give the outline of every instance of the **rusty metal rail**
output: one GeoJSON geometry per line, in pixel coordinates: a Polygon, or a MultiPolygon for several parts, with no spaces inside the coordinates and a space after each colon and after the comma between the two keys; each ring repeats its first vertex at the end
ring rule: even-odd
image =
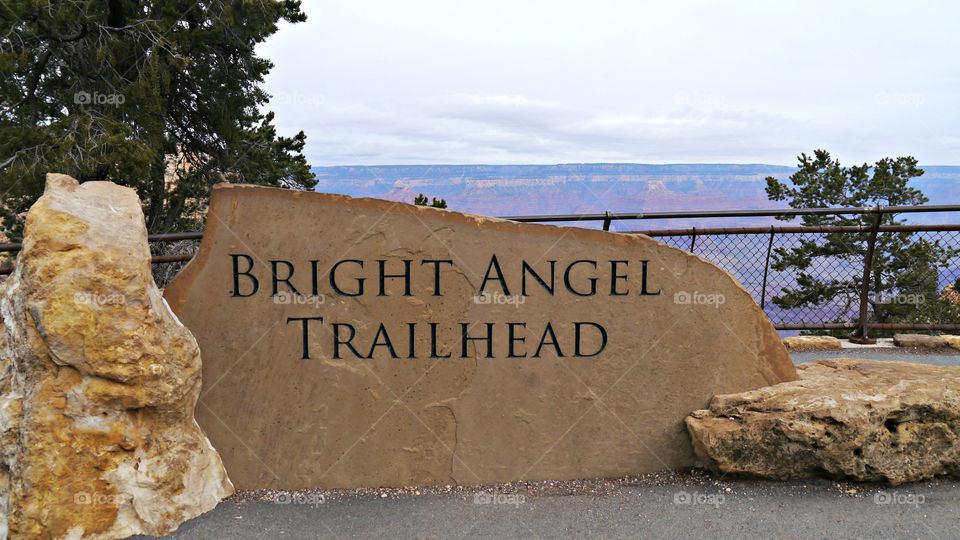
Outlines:
{"type": "Polygon", "coordinates": [[[725,210],[703,211],[682,211],[623,213],[606,212],[601,214],[574,214],[507,216],[500,218],[520,222],[563,222],[602,221],[607,231],[612,221],[623,220],[670,219],[677,218],[688,219],[744,217],[780,217],[814,215],[867,214],[879,213],[884,214],[943,212],[960,212],[960,205],[918,205],[916,206],[891,206],[812,208],[797,209],[793,208],[765,210],[725,210]]]}
{"type": "MultiPolygon", "coordinates": [[[[764,235],[772,233],[778,234],[823,233],[843,232],[848,233],[866,233],[871,231],[871,226],[773,226],[769,227],[735,227],[668,229],[621,231],[626,234],[642,234],[653,237],[670,236],[705,235],[764,235]]],[[[880,225],[878,232],[925,232],[960,231],[960,224],[950,224],[948,225],[880,225]]]]}
{"type": "MultiPolygon", "coordinates": [[[[960,330],[960,324],[952,323],[935,324],[933,323],[873,323],[869,325],[871,330],[912,330],[935,331],[956,331],[960,330]]],[[[774,326],[779,330],[841,330],[843,329],[854,330],[858,329],[858,323],[821,323],[819,324],[780,324],[774,326]]]]}

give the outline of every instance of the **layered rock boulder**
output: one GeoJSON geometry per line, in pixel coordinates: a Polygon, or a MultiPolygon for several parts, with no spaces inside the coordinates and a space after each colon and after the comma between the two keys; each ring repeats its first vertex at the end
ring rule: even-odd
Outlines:
{"type": "Polygon", "coordinates": [[[719,472],[783,480],[822,476],[836,479],[885,482],[895,484],[960,473],[960,367],[943,367],[899,362],[856,359],[830,359],[798,366],[800,381],[783,383],[744,393],[714,396],[706,410],[697,410],[685,420],[698,457],[708,467],[719,472]]]}
{"type": "Polygon", "coordinates": [[[48,175],[45,193],[27,215],[24,245],[12,274],[0,286],[0,313],[4,322],[0,340],[0,538],[120,538],[141,533],[160,535],[173,531],[184,521],[211,509],[233,490],[219,457],[192,416],[201,386],[201,360],[196,340],[172,313],[152,280],[146,228],[136,192],[107,182],[89,182],[81,185],[66,175],[48,175]]]}

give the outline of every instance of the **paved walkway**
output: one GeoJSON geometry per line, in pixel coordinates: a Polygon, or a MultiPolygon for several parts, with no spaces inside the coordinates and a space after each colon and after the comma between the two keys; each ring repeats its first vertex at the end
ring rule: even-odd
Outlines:
{"type": "Polygon", "coordinates": [[[237,503],[229,499],[209,513],[187,523],[169,538],[195,539],[316,538],[764,538],[957,538],[960,534],[960,481],[938,480],[891,488],[879,486],[845,485],[820,480],[807,482],[774,483],[739,481],[679,482],[672,486],[624,487],[603,495],[500,497],[500,503],[477,504],[476,495],[408,495],[383,499],[377,496],[345,497],[313,506],[264,502],[237,503]]]}
{"type": "MultiPolygon", "coordinates": [[[[891,488],[872,484],[840,484],[824,480],[778,483],[715,478],[700,472],[689,474],[666,474],[637,477],[635,481],[576,483],[573,489],[563,483],[498,487],[496,493],[484,486],[433,490],[422,492],[334,491],[292,495],[235,496],[208,513],[185,524],[168,538],[186,539],[335,538],[739,538],[960,538],[960,480],[941,479],[891,488]]],[[[949,352],[903,354],[901,350],[867,349],[855,350],[793,352],[792,357],[798,363],[833,357],[853,356],[885,360],[915,361],[937,365],[960,365],[960,355],[949,352]]]]}

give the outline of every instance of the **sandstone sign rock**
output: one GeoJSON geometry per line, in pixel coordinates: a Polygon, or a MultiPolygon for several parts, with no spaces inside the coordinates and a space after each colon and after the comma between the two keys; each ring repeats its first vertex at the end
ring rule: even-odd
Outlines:
{"type": "Polygon", "coordinates": [[[192,417],[201,382],[199,349],[193,337],[176,319],[153,282],[144,220],[135,191],[102,181],[80,184],[66,175],[49,175],[45,192],[27,215],[24,245],[12,274],[0,286],[0,311],[4,324],[0,347],[0,538],[121,538],[140,533],[160,535],[173,531],[184,521],[209,510],[233,490],[217,454],[192,417]]]}
{"type": "Polygon", "coordinates": [[[708,409],[695,412],[686,420],[697,454],[704,464],[717,471],[782,480],[819,476],[848,480],[879,481],[895,484],[960,473],[960,369],[900,362],[853,359],[830,359],[799,365],[800,380],[742,393],[715,396],[708,409]]]}
{"type": "Polygon", "coordinates": [[[513,222],[380,200],[236,185],[215,186],[200,252],[164,292],[173,309],[198,339],[204,360],[198,420],[220,452],[237,488],[295,488],[463,484],[531,479],[564,479],[624,474],[692,465],[694,457],[682,420],[715,394],[746,390],[797,378],[795,370],[775,330],[749,294],[732,277],[706,261],[643,236],[513,222]]]}

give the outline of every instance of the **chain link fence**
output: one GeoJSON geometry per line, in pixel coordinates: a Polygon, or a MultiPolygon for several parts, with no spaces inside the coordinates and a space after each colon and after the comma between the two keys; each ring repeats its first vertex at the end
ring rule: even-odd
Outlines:
{"type": "MultiPolygon", "coordinates": [[[[647,234],[664,243],[688,251],[712,262],[730,273],[749,291],[778,329],[825,329],[854,328],[859,317],[865,255],[862,246],[866,230],[844,232],[842,227],[773,227],[771,228],[656,230],[632,232],[647,234]],[[788,291],[799,289],[797,268],[776,269],[777,255],[801,246],[825,246],[828,234],[849,236],[849,251],[837,255],[812,258],[805,272],[821,282],[836,284],[837,296],[823,303],[785,308],[781,299],[788,291]]],[[[885,235],[902,235],[911,242],[920,241],[954,252],[952,257],[928,268],[936,281],[921,289],[887,290],[878,295],[876,290],[869,290],[868,317],[875,324],[927,325],[942,326],[944,330],[960,322],[960,249],[960,225],[948,226],[882,226],[877,234],[877,244],[883,244],[885,235]],[[882,320],[883,305],[901,307],[900,311],[908,311],[907,322],[882,320]]]]}

